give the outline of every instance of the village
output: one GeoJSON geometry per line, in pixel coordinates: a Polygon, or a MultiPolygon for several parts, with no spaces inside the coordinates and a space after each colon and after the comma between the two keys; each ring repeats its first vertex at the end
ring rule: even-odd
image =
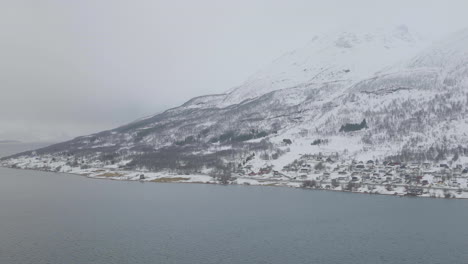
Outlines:
{"type": "Polygon", "coordinates": [[[370,194],[438,198],[459,198],[468,199],[468,165],[461,161],[453,162],[436,162],[406,163],[381,161],[377,159],[365,160],[356,160],[340,157],[338,153],[328,153],[321,152],[313,154],[301,154],[293,153],[293,156],[284,156],[279,159],[266,160],[260,155],[252,153],[228,171],[220,174],[215,173],[211,170],[197,171],[192,173],[181,171],[167,171],[153,172],[145,169],[135,170],[125,170],[125,164],[129,161],[124,161],[114,164],[81,160],[75,164],[68,159],[51,155],[30,157],[24,156],[1,162],[0,166],[12,168],[28,169],[66,173],[82,175],[91,178],[151,182],[229,184],[265,186],[278,186],[320,190],[337,191],[370,194]]]}
{"type": "Polygon", "coordinates": [[[235,172],[240,179],[251,179],[259,181],[269,181],[302,183],[300,187],[330,190],[360,192],[365,193],[415,196],[424,196],[438,198],[454,198],[458,196],[465,196],[468,192],[468,168],[459,163],[452,166],[447,163],[432,163],[428,162],[420,163],[381,162],[377,160],[355,161],[338,161],[335,154],[304,154],[298,159],[278,170],[272,165],[266,165],[257,169],[249,161],[235,172]]]}

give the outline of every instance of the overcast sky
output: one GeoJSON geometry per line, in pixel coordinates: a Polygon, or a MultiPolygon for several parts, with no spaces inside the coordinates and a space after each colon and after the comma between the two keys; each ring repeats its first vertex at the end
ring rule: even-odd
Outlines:
{"type": "Polygon", "coordinates": [[[468,26],[468,0],[328,0],[324,1],[304,0],[237,0],[233,1],[211,0],[98,0],[29,0],[1,0],[0,8],[0,139],[14,139],[26,141],[47,140],[60,140],[115,127],[147,115],[153,114],[178,105],[195,96],[212,93],[221,93],[242,83],[246,78],[283,53],[302,46],[316,34],[332,30],[405,24],[412,30],[432,38],[452,32],[468,26]]]}

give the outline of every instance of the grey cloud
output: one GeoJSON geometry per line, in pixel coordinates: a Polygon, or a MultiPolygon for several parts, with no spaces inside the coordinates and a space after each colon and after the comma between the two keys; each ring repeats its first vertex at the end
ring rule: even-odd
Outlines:
{"type": "Polygon", "coordinates": [[[404,0],[386,1],[364,0],[348,1],[344,0],[320,1],[301,0],[283,1],[259,0],[220,1],[216,0],[184,1],[151,1],[93,0],[71,1],[49,0],[42,1],[8,0],[0,3],[0,90],[0,137],[20,140],[63,139],[114,127],[182,103],[192,97],[209,93],[220,93],[240,84],[251,74],[284,52],[302,46],[317,33],[341,28],[368,27],[403,23],[429,37],[437,37],[457,30],[468,25],[468,19],[464,13],[468,8],[466,0],[452,1],[404,0]]]}

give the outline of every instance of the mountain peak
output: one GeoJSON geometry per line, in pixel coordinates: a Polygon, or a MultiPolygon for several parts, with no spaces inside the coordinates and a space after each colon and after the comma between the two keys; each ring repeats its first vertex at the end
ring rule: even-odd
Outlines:
{"type": "Polygon", "coordinates": [[[229,91],[227,96],[219,106],[226,106],[254,98],[273,91],[304,85],[334,82],[342,82],[348,85],[363,78],[370,76],[386,67],[409,57],[416,55],[424,44],[423,40],[416,34],[411,33],[407,26],[402,25],[389,29],[379,28],[369,31],[358,30],[346,31],[316,35],[303,47],[287,53],[275,60],[272,64],[253,75],[242,85],[229,91]]]}

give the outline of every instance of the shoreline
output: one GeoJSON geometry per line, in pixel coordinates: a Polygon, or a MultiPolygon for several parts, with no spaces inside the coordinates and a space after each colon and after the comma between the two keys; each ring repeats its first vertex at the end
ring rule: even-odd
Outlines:
{"type": "MultiPolygon", "coordinates": [[[[396,192],[392,193],[371,192],[359,191],[353,191],[337,189],[314,188],[308,187],[303,187],[300,181],[282,181],[267,179],[260,181],[257,179],[239,178],[243,180],[257,181],[257,184],[253,184],[246,181],[239,183],[237,182],[238,178],[226,184],[215,181],[210,175],[178,175],[166,173],[145,172],[131,171],[118,171],[129,173],[113,177],[94,175],[87,173],[52,171],[29,168],[17,168],[4,166],[0,165],[0,168],[4,168],[18,170],[38,171],[42,172],[64,174],[83,177],[96,180],[105,180],[150,183],[174,183],[179,184],[183,183],[198,184],[231,185],[243,186],[274,187],[283,187],[303,189],[303,190],[318,191],[337,192],[366,195],[382,195],[403,198],[422,198],[445,199],[468,199],[468,195],[465,197],[448,197],[428,195],[425,193],[422,195],[410,195],[396,192]],[[149,173],[158,174],[163,177],[156,177],[141,179],[130,178],[132,174],[147,174],[149,173]],[[208,181],[196,180],[199,176],[212,178],[208,181]],[[158,179],[175,179],[177,180],[158,181],[158,179]],[[178,180],[176,179],[184,178],[184,180],[178,180]]],[[[454,189],[449,189],[426,187],[420,187],[426,190],[441,190],[454,191],[454,189]]],[[[97,169],[101,173],[103,169],[97,169]]],[[[383,185],[372,185],[377,186],[385,186],[383,185]]]]}

